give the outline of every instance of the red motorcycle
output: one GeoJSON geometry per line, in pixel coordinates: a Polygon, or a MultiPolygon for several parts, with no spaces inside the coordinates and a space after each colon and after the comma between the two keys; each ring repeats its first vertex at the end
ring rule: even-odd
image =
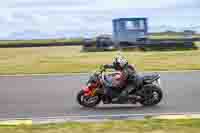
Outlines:
{"type": "MultiPolygon", "coordinates": [[[[130,103],[135,104],[139,102],[141,104],[145,106],[152,106],[158,104],[162,99],[163,95],[162,91],[160,87],[160,75],[158,74],[149,75],[145,76],[141,76],[137,75],[137,77],[132,77],[130,76],[126,82],[126,86],[124,87],[132,87],[129,90],[127,98],[122,102],[113,102],[112,99],[109,103],[105,102],[107,96],[105,92],[106,83],[109,82],[108,79],[109,76],[115,77],[118,73],[110,74],[105,74],[105,69],[102,67],[100,67],[100,70],[92,74],[89,79],[86,85],[83,89],[78,92],[77,97],[77,101],[81,106],[88,107],[94,107],[100,103],[101,101],[105,104],[126,104],[130,103]]],[[[113,94],[113,98],[119,96],[123,89],[124,88],[116,88],[112,90],[113,94]]]]}

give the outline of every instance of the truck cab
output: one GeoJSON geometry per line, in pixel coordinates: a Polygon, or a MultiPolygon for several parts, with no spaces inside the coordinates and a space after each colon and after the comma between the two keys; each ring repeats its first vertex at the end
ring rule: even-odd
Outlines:
{"type": "Polygon", "coordinates": [[[126,42],[129,43],[135,43],[137,42],[146,40],[147,38],[148,27],[147,22],[147,18],[119,18],[117,19],[113,19],[113,41],[116,43],[126,42]]]}

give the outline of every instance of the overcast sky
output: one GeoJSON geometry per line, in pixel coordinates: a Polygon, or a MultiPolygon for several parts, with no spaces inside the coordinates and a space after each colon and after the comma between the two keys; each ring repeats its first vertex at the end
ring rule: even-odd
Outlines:
{"type": "MultiPolygon", "coordinates": [[[[168,29],[171,30],[181,30],[187,27],[196,26],[200,25],[200,0],[6,0],[1,2],[0,7],[0,39],[23,39],[40,38],[63,37],[90,36],[94,36],[98,34],[105,33],[112,33],[112,19],[120,17],[148,17],[149,21],[150,31],[160,31],[168,29]]],[[[200,31],[200,29],[196,29],[196,30],[200,31]]]]}

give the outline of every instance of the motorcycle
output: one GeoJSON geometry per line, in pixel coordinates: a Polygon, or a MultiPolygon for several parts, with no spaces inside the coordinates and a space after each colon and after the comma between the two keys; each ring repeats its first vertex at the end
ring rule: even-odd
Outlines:
{"type": "MultiPolygon", "coordinates": [[[[108,75],[105,74],[106,70],[102,67],[100,67],[100,70],[93,73],[86,84],[86,87],[83,87],[83,89],[79,91],[76,98],[77,98],[77,102],[82,106],[87,107],[94,107],[98,105],[101,101],[105,104],[136,104],[139,103],[143,105],[144,106],[151,106],[156,105],[162,100],[163,94],[161,87],[160,79],[160,75],[158,74],[157,74],[142,76],[137,75],[136,77],[132,77],[130,76],[127,81],[125,87],[130,87],[127,98],[122,102],[113,102],[112,99],[107,103],[106,100],[107,94],[106,96],[105,89],[106,85],[104,85],[108,82],[107,79],[108,75]]],[[[119,96],[123,89],[115,88],[113,88],[113,99],[117,96],[119,96]]],[[[115,74],[112,74],[108,76],[115,76],[115,74]]]]}

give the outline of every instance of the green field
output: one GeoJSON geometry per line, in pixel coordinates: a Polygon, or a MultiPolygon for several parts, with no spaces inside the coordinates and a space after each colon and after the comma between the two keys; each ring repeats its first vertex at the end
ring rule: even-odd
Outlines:
{"type": "MultiPolygon", "coordinates": [[[[43,74],[50,73],[73,73],[86,72],[90,72],[97,69],[97,67],[101,64],[111,63],[114,56],[118,53],[117,51],[109,52],[81,52],[82,46],[67,46],[63,47],[48,47],[36,48],[38,47],[32,48],[0,48],[0,74],[28,74],[39,73],[43,74]]],[[[135,65],[138,71],[157,71],[180,70],[200,70],[200,50],[186,50],[184,51],[174,51],[152,52],[154,51],[148,52],[142,52],[136,51],[122,52],[128,59],[130,63],[135,65]]]]}
{"type": "Polygon", "coordinates": [[[42,125],[26,126],[20,125],[22,126],[0,126],[0,133],[199,133],[200,131],[200,120],[198,119],[191,120],[193,119],[189,120],[150,120],[130,121],[116,121],[95,123],[74,123],[56,124],[42,125]]]}
{"type": "Polygon", "coordinates": [[[82,39],[45,39],[47,40],[43,39],[45,40],[0,40],[0,45],[13,45],[28,44],[32,44],[36,45],[47,44],[58,43],[62,43],[77,42],[82,42],[82,39]]]}
{"type": "Polygon", "coordinates": [[[149,38],[152,39],[180,39],[185,37],[182,35],[161,35],[163,36],[157,35],[150,35],[149,38]]]}
{"type": "MultiPolygon", "coordinates": [[[[166,34],[164,35],[149,35],[149,38],[152,39],[181,39],[185,37],[184,35],[177,35],[179,34],[175,35],[170,35],[166,34]]],[[[198,34],[196,35],[191,36],[194,38],[200,38],[200,35],[198,34]]]]}
{"type": "MultiPolygon", "coordinates": [[[[0,40],[0,46],[5,45],[10,45],[14,46],[12,45],[28,44],[39,45],[44,44],[61,43],[68,43],[72,42],[73,44],[73,42],[82,43],[83,41],[83,39],[79,38],[68,39],[66,38],[62,38],[60,39],[45,39],[41,40],[43,39],[29,40],[0,40]]],[[[149,35],[149,38],[152,39],[176,39],[183,38],[184,36],[183,34],[179,35],[181,34],[159,34],[155,35],[149,35]]],[[[200,35],[198,34],[192,36],[195,38],[200,38],[200,35]]]]}

